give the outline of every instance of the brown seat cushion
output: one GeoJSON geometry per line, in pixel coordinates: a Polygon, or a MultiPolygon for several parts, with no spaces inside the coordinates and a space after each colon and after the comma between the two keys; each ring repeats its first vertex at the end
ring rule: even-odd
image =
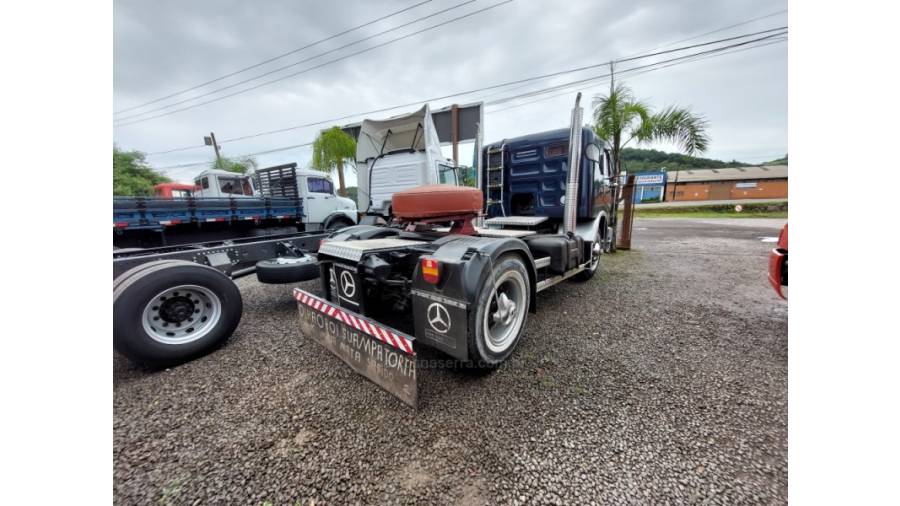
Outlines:
{"type": "Polygon", "coordinates": [[[394,216],[403,219],[418,219],[437,218],[445,216],[454,216],[479,213],[482,208],[482,193],[476,188],[439,184],[431,184],[412,188],[395,193],[392,198],[392,208],[394,216]]]}

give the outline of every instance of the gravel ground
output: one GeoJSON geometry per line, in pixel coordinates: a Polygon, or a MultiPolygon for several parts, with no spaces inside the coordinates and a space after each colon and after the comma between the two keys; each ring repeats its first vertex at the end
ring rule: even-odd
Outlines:
{"type": "Polygon", "coordinates": [[[567,282],[538,295],[539,314],[530,316],[524,337],[509,365],[487,376],[446,369],[420,370],[419,410],[413,411],[360,376],[315,343],[297,334],[296,311],[288,286],[260,285],[252,276],[238,281],[245,300],[245,315],[231,342],[214,354],[165,372],[147,372],[114,355],[114,495],[117,503],[210,504],[409,503],[417,502],[470,504],[519,503],[783,503],[787,501],[787,306],[766,283],[766,252],[773,246],[760,238],[776,236],[783,220],[686,220],[636,219],[633,250],[603,257],[602,274],[585,284],[567,282]]]}

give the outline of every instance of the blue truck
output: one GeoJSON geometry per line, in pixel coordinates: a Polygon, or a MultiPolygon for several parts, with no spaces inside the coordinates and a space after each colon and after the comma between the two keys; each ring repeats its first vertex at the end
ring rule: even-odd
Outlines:
{"type": "Polygon", "coordinates": [[[390,203],[392,221],[385,226],[357,225],[336,232],[322,241],[316,254],[322,288],[316,293],[295,287],[301,332],[342,359],[346,364],[410,406],[417,404],[416,353],[423,346],[437,350],[461,364],[484,369],[497,368],[513,354],[526,326],[528,314],[537,312],[536,294],[566,280],[589,281],[599,269],[601,255],[612,239],[614,187],[608,144],[584,126],[579,94],[572,112],[570,127],[504,140],[478,148],[477,189],[446,185],[425,185],[393,193],[390,203]]]}

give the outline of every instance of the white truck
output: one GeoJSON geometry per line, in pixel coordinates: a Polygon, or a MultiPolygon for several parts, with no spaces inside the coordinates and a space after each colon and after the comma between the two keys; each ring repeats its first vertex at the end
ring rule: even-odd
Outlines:
{"type": "Polygon", "coordinates": [[[421,185],[438,184],[458,185],[457,172],[453,162],[443,156],[437,131],[428,104],[416,112],[383,120],[365,120],[361,123],[357,143],[356,161],[359,168],[358,206],[361,213],[387,219],[392,215],[391,200],[394,193],[421,185]]]}
{"type": "Polygon", "coordinates": [[[354,225],[359,221],[356,203],[351,199],[339,196],[335,191],[335,186],[329,175],[313,170],[297,168],[296,163],[291,163],[258,170],[254,175],[255,184],[260,195],[264,197],[293,198],[302,200],[304,216],[302,222],[306,231],[324,230],[335,230],[348,226],[354,225]]]}

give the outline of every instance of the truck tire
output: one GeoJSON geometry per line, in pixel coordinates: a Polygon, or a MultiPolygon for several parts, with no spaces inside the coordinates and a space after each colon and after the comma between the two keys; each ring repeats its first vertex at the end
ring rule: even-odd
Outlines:
{"type": "Polygon", "coordinates": [[[319,268],[316,258],[308,255],[300,257],[287,256],[259,261],[256,265],[256,272],[257,278],[260,282],[270,284],[282,284],[306,281],[319,278],[319,268]]]}
{"type": "Polygon", "coordinates": [[[575,281],[583,282],[592,279],[599,268],[601,253],[603,248],[602,237],[598,231],[591,246],[591,261],[589,267],[570,278],[575,281]]]}
{"type": "Polygon", "coordinates": [[[119,286],[130,277],[142,271],[164,263],[191,263],[181,260],[159,260],[138,265],[121,274],[120,276],[114,279],[113,289],[114,295],[119,286]]]}
{"type": "Polygon", "coordinates": [[[511,355],[523,333],[527,319],[531,293],[528,272],[521,258],[514,254],[507,254],[494,261],[491,274],[487,276],[480,289],[476,301],[476,311],[472,312],[469,323],[469,354],[473,366],[482,369],[489,369],[497,367],[511,355]]]}
{"type": "Polygon", "coordinates": [[[117,351],[136,363],[153,368],[163,368],[179,364],[206,354],[222,345],[233,332],[240,320],[243,306],[240,292],[230,278],[214,268],[184,261],[161,261],[136,267],[121,277],[114,291],[113,310],[113,344],[117,351]]]}

